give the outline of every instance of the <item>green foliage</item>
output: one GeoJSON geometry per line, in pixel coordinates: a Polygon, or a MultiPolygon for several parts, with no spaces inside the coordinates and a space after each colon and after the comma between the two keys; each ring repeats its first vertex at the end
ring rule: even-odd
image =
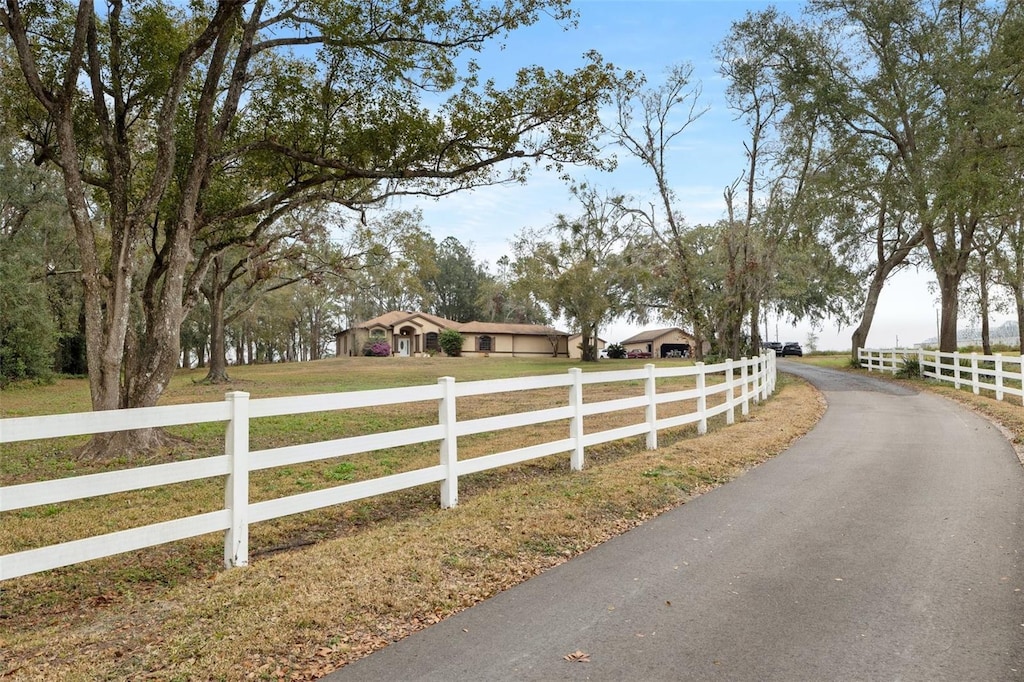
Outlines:
{"type": "Polygon", "coordinates": [[[49,314],[45,292],[41,284],[29,280],[23,267],[18,263],[6,260],[0,252],[0,281],[4,282],[0,290],[0,386],[12,381],[26,379],[49,379],[57,341],[54,324],[49,314]]]}
{"type": "Polygon", "coordinates": [[[627,352],[624,346],[618,343],[613,343],[606,346],[607,357],[614,359],[622,359],[626,357],[627,352]]]}
{"type": "Polygon", "coordinates": [[[35,167],[24,151],[0,139],[0,385],[22,379],[48,379],[55,362],[55,352],[64,335],[69,340],[77,331],[77,292],[73,280],[59,271],[74,271],[74,250],[71,245],[57,177],[35,167]]]}
{"type": "Polygon", "coordinates": [[[487,272],[477,264],[471,251],[456,238],[449,236],[438,245],[434,262],[436,266],[432,275],[425,283],[432,302],[427,312],[458,322],[467,322],[480,319],[482,315],[478,303],[483,284],[488,278],[487,272]]]}
{"type": "Polygon", "coordinates": [[[423,223],[422,215],[418,210],[389,212],[370,221],[368,225],[356,228],[351,236],[349,248],[353,254],[351,271],[346,274],[351,284],[342,292],[344,315],[351,321],[364,321],[393,310],[423,310],[429,308],[430,296],[426,283],[436,274],[436,248],[432,237],[423,223]]]}
{"type": "Polygon", "coordinates": [[[581,212],[578,216],[560,216],[552,227],[542,231],[524,231],[515,243],[517,283],[546,305],[553,316],[567,318],[583,336],[584,362],[597,360],[595,340],[602,326],[627,310],[636,271],[627,254],[639,229],[636,214],[626,204],[623,196],[602,195],[597,191],[584,185],[573,187],[572,192],[580,204],[581,212]]]}
{"type": "Polygon", "coordinates": [[[918,357],[914,356],[906,356],[895,373],[895,377],[903,379],[915,379],[921,377],[921,365],[918,357]]]}
{"type": "Polygon", "coordinates": [[[452,329],[445,329],[439,335],[438,342],[442,350],[447,356],[453,357],[460,356],[464,340],[463,335],[456,330],[452,329]]]}

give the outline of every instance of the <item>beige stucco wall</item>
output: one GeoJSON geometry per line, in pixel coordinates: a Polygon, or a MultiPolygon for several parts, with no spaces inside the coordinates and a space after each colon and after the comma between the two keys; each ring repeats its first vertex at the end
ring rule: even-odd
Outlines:
{"type": "MultiPolygon", "coordinates": [[[[473,357],[485,355],[538,356],[553,356],[553,350],[550,342],[546,336],[502,334],[474,334],[465,335],[462,351],[463,356],[473,357]],[[486,335],[492,337],[492,350],[488,352],[484,351],[478,351],[478,337],[486,335]]],[[[567,357],[566,337],[559,337],[559,357],[567,357]]]]}

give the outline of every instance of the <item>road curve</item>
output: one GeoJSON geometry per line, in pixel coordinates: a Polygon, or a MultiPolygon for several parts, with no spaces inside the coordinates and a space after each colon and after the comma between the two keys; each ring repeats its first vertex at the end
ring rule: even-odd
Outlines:
{"type": "Polygon", "coordinates": [[[326,680],[730,680],[1024,680],[1024,471],[1008,441],[991,424],[952,402],[860,375],[780,361],[780,369],[806,378],[824,391],[829,407],[820,423],[787,451],[736,480],[495,597],[336,672],[326,680]],[[562,657],[580,650],[590,662],[569,662],[562,657]]]}

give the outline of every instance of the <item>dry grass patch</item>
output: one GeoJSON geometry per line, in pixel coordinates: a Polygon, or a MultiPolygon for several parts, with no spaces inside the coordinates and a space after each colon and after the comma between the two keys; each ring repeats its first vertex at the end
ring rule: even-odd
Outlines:
{"type": "MultiPolygon", "coordinates": [[[[569,472],[567,455],[462,479],[458,508],[437,510],[437,487],[421,488],[307,516],[306,533],[320,541],[297,550],[259,553],[247,569],[221,571],[206,563],[203,574],[164,587],[149,581],[138,592],[111,582],[101,572],[138,561],[131,555],[12,581],[4,585],[4,602],[12,595],[17,608],[6,608],[0,621],[0,676],[13,680],[106,679],[312,679],[522,581],[715,486],[779,452],[814,425],[825,407],[818,393],[804,383],[781,376],[777,395],[728,428],[716,419],[709,434],[696,439],[687,429],[659,435],[661,450],[643,451],[641,438],[589,450],[586,471],[569,472]],[[90,577],[106,587],[89,595],[90,577]],[[61,585],[64,578],[76,583],[70,589],[61,585]],[[350,519],[361,509],[367,518],[350,519]]],[[[158,549],[166,562],[187,542],[158,549]]],[[[220,552],[218,538],[199,538],[197,542],[220,552]]],[[[292,538],[301,521],[294,528],[279,531],[278,538],[292,538]]]]}

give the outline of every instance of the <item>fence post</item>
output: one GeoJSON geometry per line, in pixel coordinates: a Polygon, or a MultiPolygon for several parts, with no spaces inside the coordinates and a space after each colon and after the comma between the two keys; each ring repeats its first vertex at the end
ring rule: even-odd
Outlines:
{"type": "MultiPolygon", "coordinates": [[[[1019,361],[1019,377],[1021,384],[1021,395],[1022,405],[1024,405],[1024,354],[1021,354],[1019,361]]],[[[1020,342],[1024,344],[1024,341],[1020,342]]]]}
{"type": "Polygon", "coordinates": [[[766,355],[762,355],[753,357],[751,369],[751,392],[752,400],[755,405],[760,403],[762,390],[762,381],[766,380],[768,361],[766,355]]]}
{"type": "Polygon", "coordinates": [[[707,409],[706,378],[705,365],[702,361],[694,364],[698,370],[696,377],[696,382],[698,391],[697,404],[697,411],[701,418],[697,423],[697,430],[698,434],[702,435],[707,433],[707,427],[708,423],[706,413],[707,409]]]}
{"type": "Polygon", "coordinates": [[[646,438],[646,449],[655,451],[658,447],[657,414],[656,400],[657,398],[655,368],[654,363],[647,363],[645,367],[647,374],[645,381],[645,393],[647,402],[645,410],[646,421],[648,426],[648,430],[646,438]]]}
{"type": "Polygon", "coordinates": [[[918,347],[917,351],[918,361],[918,378],[923,378],[925,375],[925,357],[923,348],[918,347]]]}
{"type": "Polygon", "coordinates": [[[584,455],[583,438],[584,434],[583,413],[582,369],[573,367],[568,370],[572,381],[569,396],[569,404],[573,411],[573,415],[570,421],[570,437],[574,442],[574,449],[571,455],[571,470],[578,471],[582,470],[584,466],[584,455]]]}
{"type": "Polygon", "coordinates": [[[455,383],[454,377],[441,377],[437,380],[442,389],[442,394],[439,404],[438,420],[443,432],[443,436],[440,442],[440,463],[445,469],[445,479],[441,482],[440,495],[440,506],[445,509],[455,507],[458,501],[457,450],[457,437],[455,433],[455,428],[457,423],[456,410],[455,383]]]}
{"type": "Polygon", "coordinates": [[[741,358],[741,383],[742,387],[741,396],[741,414],[745,416],[749,415],[749,370],[749,359],[745,356],[741,358]]]}
{"type": "Polygon", "coordinates": [[[759,374],[761,378],[761,382],[759,386],[760,390],[760,400],[767,400],[771,392],[770,388],[771,376],[771,364],[767,357],[763,357],[760,366],[760,370],[759,374]]]}
{"type": "Polygon", "coordinates": [[[955,351],[953,354],[954,376],[954,387],[958,390],[961,388],[960,355],[959,351],[955,351]]]}
{"type": "Polygon", "coordinates": [[[980,391],[978,369],[978,361],[976,352],[972,352],[971,357],[971,366],[972,390],[975,395],[979,395],[980,391]]]}
{"type": "Polygon", "coordinates": [[[995,356],[995,375],[996,397],[997,401],[1002,401],[1004,398],[1003,383],[1003,369],[1002,354],[998,352],[995,356]]]}
{"type": "Polygon", "coordinates": [[[728,408],[726,414],[726,422],[729,426],[735,423],[735,397],[734,374],[734,361],[730,358],[726,360],[726,379],[728,386],[727,394],[728,408]]]}
{"type": "Polygon", "coordinates": [[[224,548],[224,560],[226,568],[248,566],[248,539],[249,455],[249,393],[238,391],[226,393],[225,398],[228,403],[231,416],[227,424],[225,438],[225,452],[229,460],[229,473],[225,487],[225,509],[230,510],[230,525],[225,533],[224,548]]]}

